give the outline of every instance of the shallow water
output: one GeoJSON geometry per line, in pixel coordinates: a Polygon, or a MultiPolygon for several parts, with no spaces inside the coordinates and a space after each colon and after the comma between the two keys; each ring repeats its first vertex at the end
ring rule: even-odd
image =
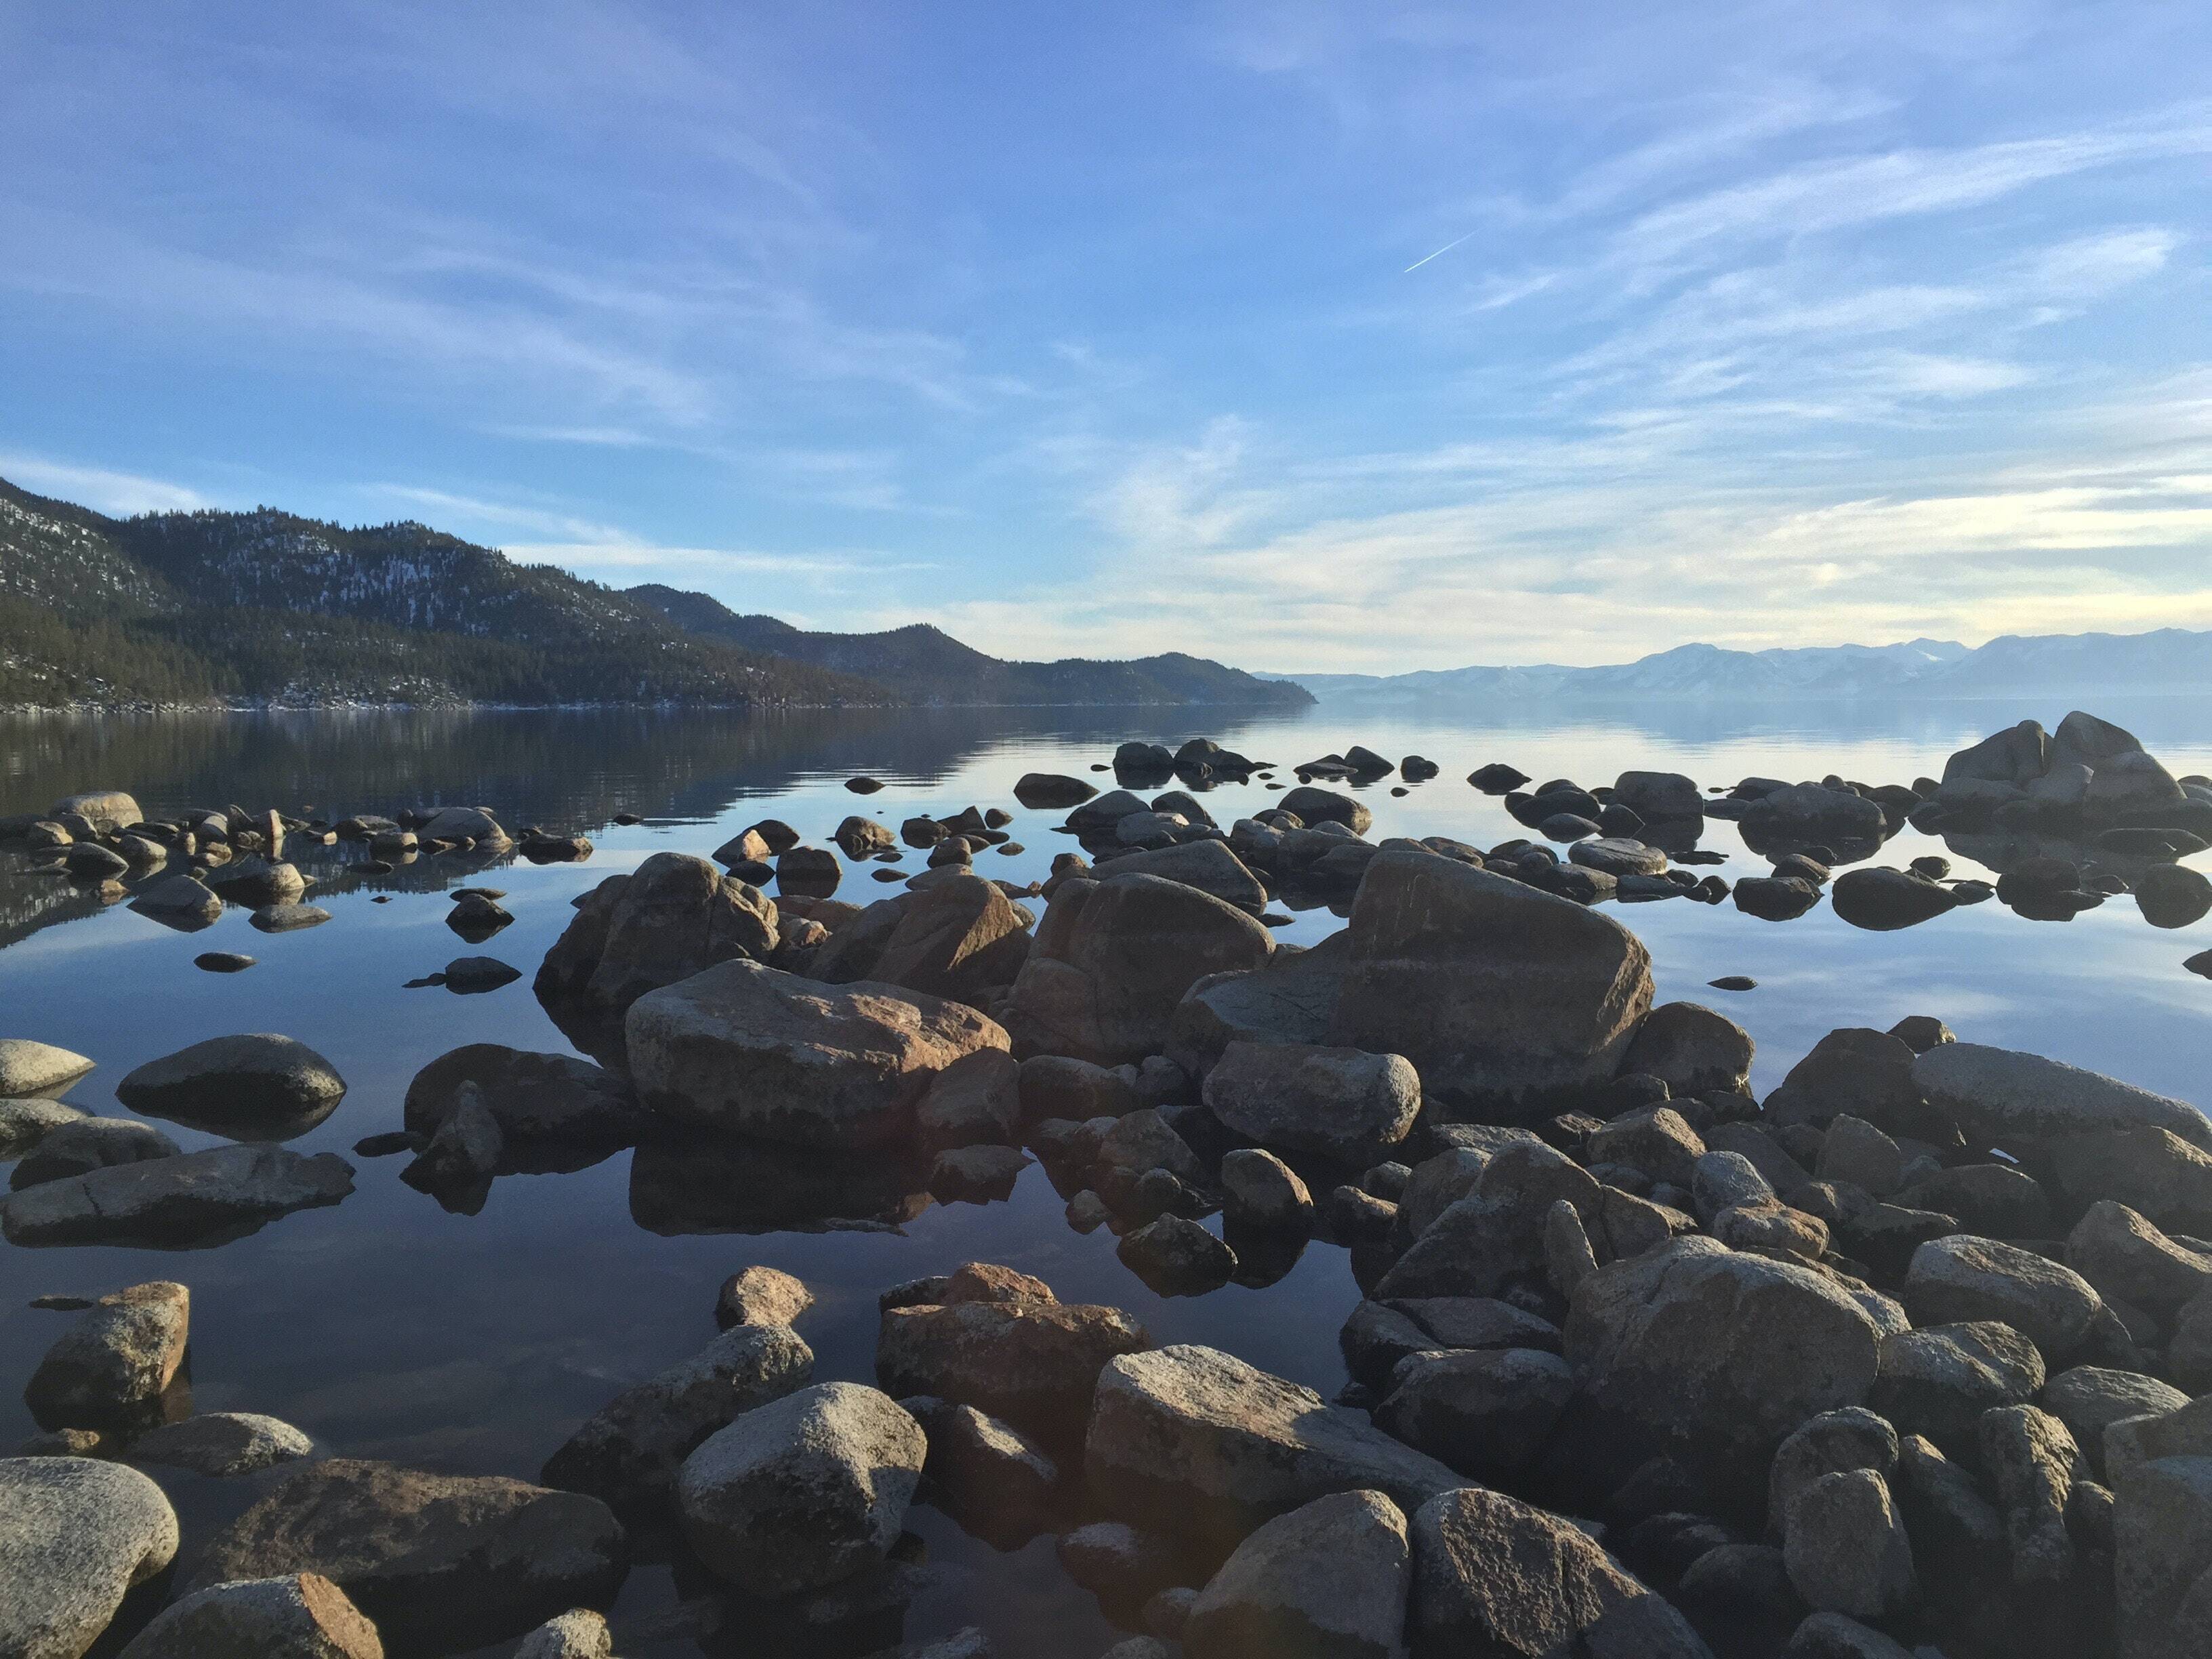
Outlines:
{"type": "MultiPolygon", "coordinates": [[[[1354,744],[1437,760],[1443,774],[1400,799],[1373,785],[1374,836],[1447,834],[1483,847],[1524,831],[1463,778],[1488,760],[1598,784],[1630,768],[1684,770],[1705,784],[1753,774],[1901,781],[1939,771],[1951,750],[2030,714],[2054,726],[2065,708],[1941,704],[1748,708],[1702,704],[1560,717],[1447,712],[1377,716],[1328,707],[1259,721],[1180,710],[942,711],[772,718],[636,714],[341,714],[176,720],[40,720],[0,724],[0,814],[33,809],[83,787],[130,788],[150,817],[230,802],[329,816],[459,802],[594,839],[594,857],[574,866],[430,859],[368,882],[337,872],[346,852],[302,860],[333,921],[306,933],[264,937],[237,910],[191,935],[84,898],[0,854],[0,1033],[62,1044],[100,1063],[66,1098],[115,1115],[114,1084],[141,1062],[223,1032],[283,1031],[329,1056],[350,1085],[340,1110],[291,1146],[344,1154],[363,1135],[398,1127],[407,1081],[434,1056],[471,1041],[571,1053],[528,986],[580,891],[662,849],[705,853],[759,817],[784,817],[817,843],[850,811],[885,820],[1004,805],[1023,854],[981,857],[979,872],[1026,882],[1074,843],[1012,799],[1014,779],[1031,769],[1089,774],[1122,738],[1203,736],[1288,764],[1354,744]],[[485,945],[466,945],[445,927],[446,889],[477,878],[503,888],[516,921],[485,945]],[[498,956],[523,978],[488,995],[403,986],[466,954],[498,956]],[[246,951],[260,964],[235,976],[200,972],[191,958],[210,949],[246,951]],[[888,785],[864,799],[841,786],[860,771],[888,785]]],[[[359,1160],[353,1196],[203,1251],[0,1248],[0,1448],[33,1433],[20,1389],[67,1317],[27,1309],[28,1298],[173,1277],[192,1289],[191,1383],[198,1408],[266,1411],[301,1425],[334,1450],[448,1471],[534,1477],[546,1455],[614,1393],[705,1345],[721,1279],[753,1261],[799,1273],[820,1299],[797,1327],[817,1353],[816,1377],[870,1380],[879,1289],[980,1257],[1039,1274],[1064,1298],[1125,1306],[1161,1341],[1207,1342],[1331,1395],[1344,1382],[1335,1333],[1358,1297],[1342,1250],[1317,1240],[1277,1284],[1164,1301],[1119,1265],[1109,1231],[1076,1235],[1041,1168],[1026,1170],[1009,1203],[930,1206],[898,1231],[672,1232],[741,1218],[633,1216],[628,1152],[573,1174],[501,1178],[478,1215],[450,1214],[397,1179],[404,1159],[359,1160]]],[[[1652,950],[1660,998],[1708,1001],[1753,1032],[1762,1094],[1826,1030],[1936,1013],[1966,1039],[2029,1048],[2203,1103],[2212,1103],[2212,986],[2179,964],[2212,943],[2212,918],[2173,933],[2150,928],[2124,896],[2065,923],[2032,922],[1990,902],[1902,933],[1860,933],[1821,908],[1784,925],[1683,901],[1612,908],[1652,950]],[[1729,973],[1759,981],[1746,994],[1706,988],[1729,973]]],[[[1118,1638],[1091,1600],[1060,1575],[1048,1536],[1006,1555],[921,1506],[910,1515],[935,1576],[905,1620],[908,1642],[980,1622],[1009,1659],[1094,1656],[1118,1638]]],[[[656,1625],[700,1584],[668,1565],[640,1564],[611,1613],[627,1659],[699,1652],[699,1643],[656,1625]]],[[[2212,771],[2212,706],[2179,699],[2102,706],[2178,773],[2212,771]]],[[[184,1558],[268,1481],[218,1482],[156,1470],[185,1520],[184,1558]]],[[[1703,845],[1730,854],[1723,878],[1766,872],[1724,821],[1709,820],[1703,845]]],[[[1259,784],[1224,786],[1207,803],[1224,824],[1270,799],[1259,784]]],[[[1907,830],[1879,861],[1948,852],[1960,874],[1982,872],[1954,849],[1907,830]]],[[[1309,945],[1340,924],[1313,910],[1278,932],[1309,945]]],[[[838,896],[864,902],[888,892],[853,870],[838,896]]],[[[189,1151],[213,1139],[167,1125],[189,1151]]]]}

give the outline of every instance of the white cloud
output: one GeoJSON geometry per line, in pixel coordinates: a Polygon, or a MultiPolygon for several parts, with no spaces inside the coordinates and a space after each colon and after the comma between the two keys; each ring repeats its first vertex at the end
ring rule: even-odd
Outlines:
{"type": "Polygon", "coordinates": [[[32,455],[0,453],[0,476],[32,492],[92,507],[110,516],[129,516],[144,513],[195,510],[216,504],[198,491],[173,483],[111,470],[65,464],[32,455]]]}

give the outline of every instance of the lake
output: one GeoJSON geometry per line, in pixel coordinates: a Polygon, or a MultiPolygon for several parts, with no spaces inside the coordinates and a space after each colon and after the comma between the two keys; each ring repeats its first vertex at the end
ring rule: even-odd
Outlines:
{"type": "MultiPolygon", "coordinates": [[[[1698,703],[1583,714],[1360,711],[1329,706],[1259,721],[1201,709],[952,710],[763,717],[680,713],[374,713],[160,719],[38,719],[0,723],[0,814],[36,809],[83,788],[130,789],[150,817],[225,803],[331,817],[458,803],[593,840],[593,856],[573,866],[430,857],[376,878],[343,872],[356,848],[292,849],[330,923],[267,937],[234,909],[203,933],[179,933],[0,855],[0,1034],[60,1044],[100,1062],[65,1097],[113,1115],[115,1083],[138,1064],[216,1034],[281,1031],[327,1055],[350,1086],[341,1109],[291,1146],[346,1155],[362,1136],[398,1128],[407,1083],[431,1059],[469,1042],[574,1053],[532,994],[529,979],[583,890],[664,849],[705,854],[760,817],[784,818],[818,845],[849,811],[884,820],[1003,805],[1021,854],[978,857],[980,874],[1034,882],[1073,841],[1052,830],[1064,814],[1016,808],[1012,785],[1026,771],[1090,774],[1121,739],[1205,737],[1287,765],[1355,744],[1437,761],[1443,775],[1394,798],[1395,776],[1361,790],[1381,836],[1444,834],[1483,848],[1526,831],[1464,778],[1487,761],[1600,784],[1627,769],[1683,770],[1705,785],[1751,775],[1899,782],[1940,772],[1948,752],[2027,715],[2054,726],[2067,708],[1965,703],[1747,708],[1698,703]],[[479,947],[446,927],[447,888],[480,879],[504,889],[514,923],[479,947]],[[406,985],[472,953],[512,963],[520,980],[477,996],[406,985]],[[259,965],[228,976],[192,966],[207,950],[249,952],[259,965]],[[887,786],[864,799],[842,787],[862,772],[887,786]]],[[[705,1345],[720,1281],[751,1262],[797,1273],[818,1298],[796,1328],[817,1352],[816,1378],[871,1381],[879,1290],[981,1258],[1044,1278],[1064,1299],[1121,1305],[1161,1342],[1205,1342],[1332,1395],[1344,1382],[1336,1331],[1358,1297],[1342,1250],[1316,1240],[1277,1283],[1174,1300],[1154,1296],[1116,1260],[1112,1232],[1075,1233],[1042,1168],[1025,1170],[1009,1202],[929,1206],[896,1231],[730,1231],[745,1215],[633,1208],[629,1152],[569,1174],[501,1177],[477,1214],[453,1213],[398,1179],[404,1158],[359,1159],[354,1194],[206,1250],[0,1247],[0,1447],[34,1433],[21,1389],[68,1316],[30,1310],[29,1298],[177,1278],[192,1291],[191,1386],[198,1409],[264,1411],[300,1425],[332,1450],[446,1471],[535,1477],[545,1457],[612,1395],[705,1345]]],[[[2171,933],[2150,927],[2124,895],[2065,922],[2035,922],[1989,902],[1895,933],[1854,930],[1823,906],[1787,924],[1686,901],[1609,908],[1651,948],[1659,999],[1705,1001],[1747,1027],[1759,1043],[1753,1087],[1762,1094],[1827,1030],[1933,1013],[1967,1040],[2030,1049],[2202,1103],[2212,1047],[2212,985],[2180,964],[2212,944],[2212,918],[2171,933]],[[1726,974],[1756,979],[1747,994],[1707,988],[1726,974]]],[[[1048,1534],[1005,1554],[921,1505],[908,1517],[932,1571],[904,1622],[910,1643],[980,1622],[1006,1659],[1088,1658],[1119,1636],[1059,1570],[1048,1534]]],[[[610,1613],[625,1659],[699,1652],[678,1609],[708,1587],[696,1567],[641,1562],[610,1613]]],[[[2212,771],[2212,706],[2176,699],[2093,706],[2130,729],[2176,774],[2212,771]]],[[[266,1486],[155,1471],[185,1519],[183,1559],[266,1486]]],[[[1709,819],[1703,845],[1728,855],[1721,877],[1766,873],[1726,821],[1709,819]]],[[[1906,830],[1877,861],[1948,853],[1961,874],[1984,873],[1940,841],[1906,830]]],[[[1205,797],[1224,825],[1271,799],[1256,781],[1205,797]]],[[[1279,939],[1310,945],[1341,923],[1316,909],[1277,929],[1279,939]]],[[[851,869],[838,896],[865,903],[885,890],[851,869]]],[[[165,1124],[188,1151],[216,1142],[165,1124]]]]}

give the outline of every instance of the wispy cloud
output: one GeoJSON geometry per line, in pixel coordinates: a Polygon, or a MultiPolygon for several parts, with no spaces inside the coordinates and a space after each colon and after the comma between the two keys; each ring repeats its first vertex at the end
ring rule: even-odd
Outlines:
{"type": "Polygon", "coordinates": [[[104,469],[65,464],[39,456],[0,453],[0,477],[33,492],[88,506],[111,516],[128,516],[143,513],[194,510],[216,504],[196,490],[171,482],[104,469]]]}

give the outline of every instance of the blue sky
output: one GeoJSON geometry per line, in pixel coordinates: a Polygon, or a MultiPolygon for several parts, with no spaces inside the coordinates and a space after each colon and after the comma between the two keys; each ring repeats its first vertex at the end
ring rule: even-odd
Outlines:
{"type": "Polygon", "coordinates": [[[1753,647],[2212,623],[2212,9],[2201,4],[1189,5],[231,5],[88,7],[0,1],[0,477],[112,511],[265,502],[352,523],[411,517],[615,584],[663,580],[817,627],[933,621],[1002,656],[1187,649],[1256,668],[1388,671],[1484,662],[1612,662],[1695,639],[1753,647]]]}

